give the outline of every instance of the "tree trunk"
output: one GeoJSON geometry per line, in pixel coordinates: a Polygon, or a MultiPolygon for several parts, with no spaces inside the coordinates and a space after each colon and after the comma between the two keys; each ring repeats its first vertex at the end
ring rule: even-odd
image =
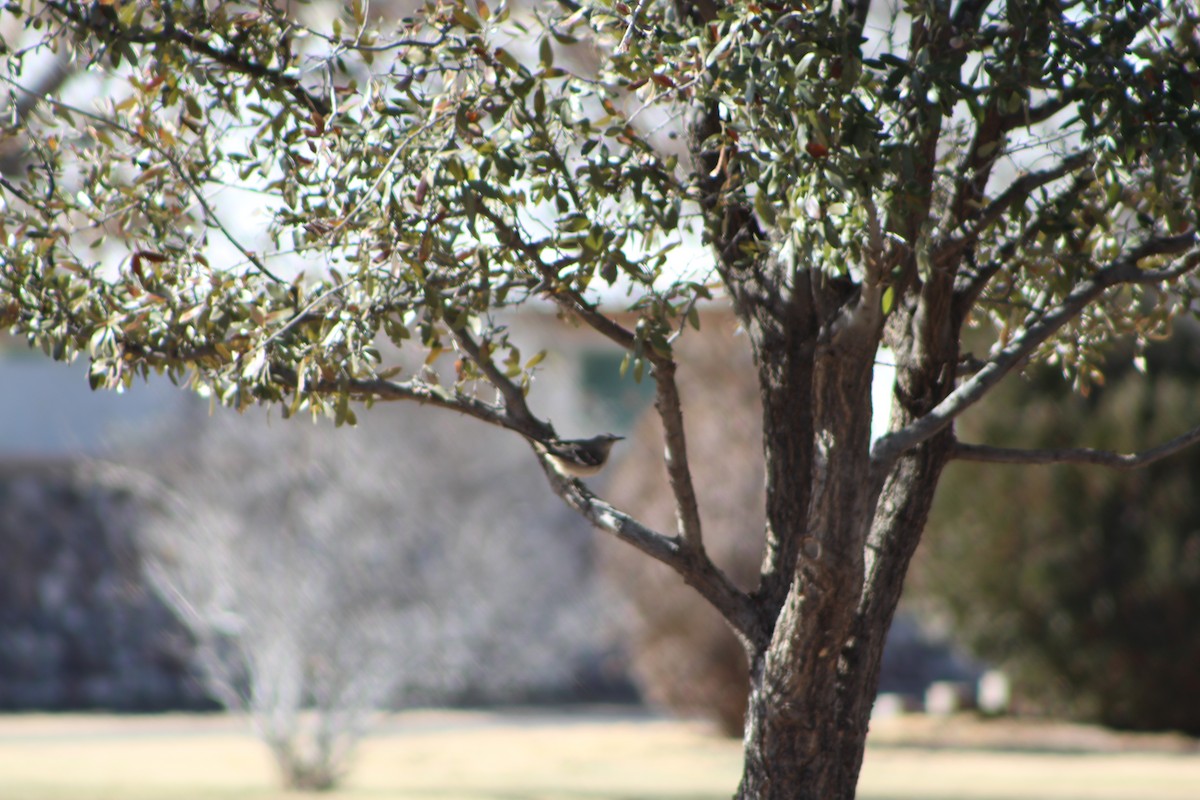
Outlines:
{"type": "Polygon", "coordinates": [[[838,693],[834,687],[827,684],[818,691],[808,692],[803,704],[794,704],[779,696],[777,687],[771,685],[770,670],[766,664],[772,659],[768,655],[752,665],[750,695],[745,727],[743,776],[737,794],[738,800],[851,800],[855,793],[865,736],[839,729],[838,693]]]}
{"type": "Polygon", "coordinates": [[[891,477],[881,495],[867,550],[872,556],[864,566],[866,577],[857,603],[849,602],[851,620],[843,622],[846,598],[810,590],[792,592],[779,615],[771,645],[751,657],[750,690],[744,737],[744,770],[738,800],[852,800],[855,796],[873,704],[878,685],[884,644],[899,597],[905,575],[931,505],[938,474],[945,461],[945,447],[937,440],[916,454],[891,477]]]}
{"type": "MultiPolygon", "coordinates": [[[[737,797],[743,800],[852,800],[855,796],[886,638],[910,561],[924,527],[950,439],[949,431],[907,454],[883,474],[870,457],[871,385],[878,331],[851,331],[846,336],[809,338],[800,326],[791,328],[792,337],[752,330],[764,404],[764,445],[767,461],[768,548],[758,600],[771,640],[749,643],[750,690],[744,738],[745,766],[737,797]]],[[[923,413],[952,388],[956,349],[951,345],[933,354],[919,347],[898,356],[899,380],[893,426],[903,425],[923,413]]]]}

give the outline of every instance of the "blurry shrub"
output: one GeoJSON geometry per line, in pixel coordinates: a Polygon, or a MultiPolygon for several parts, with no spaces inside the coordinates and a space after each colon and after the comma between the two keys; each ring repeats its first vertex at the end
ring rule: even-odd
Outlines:
{"type": "Polygon", "coordinates": [[[588,550],[590,532],[547,494],[526,447],[498,441],[499,432],[458,433],[464,421],[438,412],[391,414],[383,409],[354,430],[295,421],[272,426],[260,417],[222,414],[190,421],[156,453],[129,455],[138,468],[108,466],[105,479],[134,493],[144,507],[139,531],[149,582],[191,632],[196,644],[195,660],[213,696],[231,710],[247,713],[291,789],[330,789],[340,781],[373,714],[381,708],[459,700],[506,701],[559,692],[577,682],[582,666],[610,648],[606,595],[597,585],[588,550]],[[472,459],[477,447],[489,451],[489,460],[472,459]]]}
{"type": "MultiPolygon", "coordinates": [[[[948,467],[908,588],[917,604],[948,613],[957,632],[979,656],[1006,667],[1026,708],[1129,729],[1177,729],[1200,735],[1200,446],[1131,473],[1093,466],[1007,466],[958,462],[948,467]]],[[[1038,448],[1089,446],[1129,453],[1165,441],[1189,428],[1200,419],[1195,398],[1200,385],[1200,343],[1193,332],[1157,347],[1147,354],[1150,377],[1131,374],[1131,367],[1110,367],[1106,384],[1085,397],[1070,392],[1054,374],[1042,372],[1026,380],[1015,379],[996,396],[958,423],[961,441],[1038,448]]]]}

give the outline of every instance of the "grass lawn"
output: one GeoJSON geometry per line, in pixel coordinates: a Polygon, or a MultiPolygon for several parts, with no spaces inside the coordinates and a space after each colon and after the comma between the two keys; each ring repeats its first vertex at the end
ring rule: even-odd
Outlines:
{"type": "MultiPolygon", "coordinates": [[[[379,732],[365,742],[343,789],[320,796],[329,800],[671,800],[728,798],[736,786],[740,764],[739,743],[715,736],[702,725],[607,714],[494,714],[474,712],[413,712],[384,719],[379,732]]],[[[921,717],[879,722],[866,759],[860,789],[861,800],[1195,800],[1200,797],[1200,750],[1186,740],[1156,738],[1112,739],[1088,729],[991,727],[969,722],[933,723],[921,717]]],[[[4,800],[278,800],[300,798],[275,789],[275,775],[265,749],[231,717],[172,715],[151,717],[0,715],[0,797],[4,800]]]]}

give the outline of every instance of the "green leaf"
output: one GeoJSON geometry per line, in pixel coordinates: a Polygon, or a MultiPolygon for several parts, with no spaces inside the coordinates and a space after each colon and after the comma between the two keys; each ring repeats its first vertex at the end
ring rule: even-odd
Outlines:
{"type": "Polygon", "coordinates": [[[506,67],[514,72],[521,73],[521,65],[514,56],[504,48],[497,48],[494,53],[496,58],[506,67]]]}
{"type": "Polygon", "coordinates": [[[558,227],[565,232],[579,232],[587,229],[591,227],[591,223],[587,216],[581,213],[572,213],[558,223],[558,227]]]}
{"type": "Polygon", "coordinates": [[[756,212],[763,221],[769,226],[774,226],[777,219],[777,215],[774,206],[771,202],[767,193],[761,189],[756,193],[754,200],[754,207],[756,212]]]}
{"type": "Polygon", "coordinates": [[[480,20],[469,12],[463,5],[456,5],[451,12],[454,19],[460,26],[470,32],[479,32],[482,28],[482,24],[480,20]]]}

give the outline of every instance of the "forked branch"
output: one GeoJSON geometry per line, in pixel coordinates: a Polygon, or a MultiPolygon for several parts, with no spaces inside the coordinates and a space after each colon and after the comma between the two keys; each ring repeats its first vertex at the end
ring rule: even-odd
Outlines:
{"type": "Polygon", "coordinates": [[[931,411],[900,430],[881,437],[873,446],[871,457],[877,469],[887,470],[898,457],[942,431],[958,416],[981,399],[1014,368],[1065,325],[1082,313],[1086,307],[1114,286],[1132,284],[1155,284],[1174,279],[1200,267],[1200,252],[1194,251],[1198,236],[1193,230],[1180,235],[1150,239],[1099,270],[1089,279],[1080,283],[1059,304],[1028,323],[1023,332],[1017,336],[981,369],[952,392],[931,411]],[[1193,251],[1175,267],[1158,270],[1143,270],[1137,265],[1141,259],[1158,255],[1181,254],[1193,251]]]}
{"type": "Polygon", "coordinates": [[[749,596],[735,585],[703,552],[691,547],[679,536],[667,536],[649,528],[592,493],[580,482],[561,475],[544,461],[543,467],[554,491],[573,509],[598,528],[611,534],[671,568],[718,610],[744,641],[761,645],[767,634],[749,596]]]}

